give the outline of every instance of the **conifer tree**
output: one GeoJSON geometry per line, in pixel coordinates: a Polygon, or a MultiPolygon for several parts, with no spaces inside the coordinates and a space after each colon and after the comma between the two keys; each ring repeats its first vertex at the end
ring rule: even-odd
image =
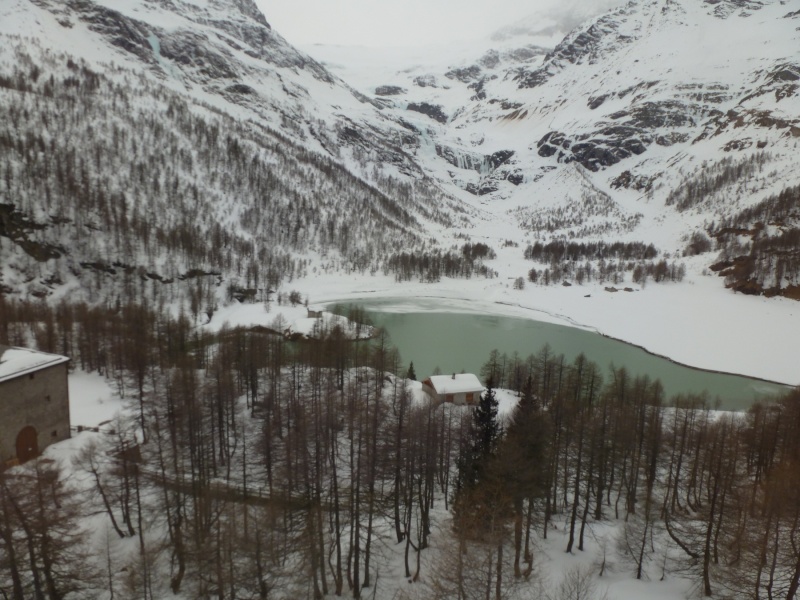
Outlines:
{"type": "Polygon", "coordinates": [[[457,475],[455,495],[453,503],[455,519],[457,528],[472,527],[480,523],[482,510],[480,497],[485,489],[492,486],[493,467],[491,463],[502,435],[502,429],[497,419],[498,405],[491,377],[487,383],[487,389],[481,396],[479,403],[473,411],[467,436],[462,442],[457,464],[457,475]]]}
{"type": "Polygon", "coordinates": [[[523,559],[528,563],[524,574],[529,574],[534,566],[530,546],[530,532],[534,500],[546,493],[547,479],[547,469],[549,462],[550,433],[546,414],[539,408],[533,393],[533,383],[530,377],[523,387],[523,394],[515,410],[498,450],[497,466],[499,470],[499,476],[511,499],[514,513],[514,573],[517,578],[523,574],[520,564],[523,559]],[[526,522],[525,502],[528,506],[526,522]],[[523,532],[525,542],[523,551],[523,532]]]}
{"type": "Polygon", "coordinates": [[[406,378],[410,380],[414,381],[418,380],[415,372],[413,360],[410,363],[407,371],[406,378]]]}
{"type": "Polygon", "coordinates": [[[472,413],[472,417],[467,437],[464,441],[458,461],[458,469],[457,490],[474,488],[480,483],[485,473],[488,461],[495,453],[502,431],[497,419],[498,405],[491,377],[487,383],[487,389],[481,396],[478,404],[472,413]]]}
{"type": "Polygon", "coordinates": [[[474,454],[483,462],[495,454],[500,439],[502,435],[502,429],[498,421],[498,405],[493,380],[489,379],[487,383],[487,389],[481,396],[479,403],[473,413],[472,435],[474,442],[474,454]]]}

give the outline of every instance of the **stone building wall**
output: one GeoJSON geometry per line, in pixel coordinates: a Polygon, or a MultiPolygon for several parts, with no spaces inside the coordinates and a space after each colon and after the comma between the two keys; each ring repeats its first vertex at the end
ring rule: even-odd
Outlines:
{"type": "Polygon", "coordinates": [[[17,455],[16,449],[17,437],[26,426],[33,426],[36,430],[39,452],[52,443],[70,438],[70,420],[67,375],[67,362],[29,373],[0,382],[0,466],[16,459],[17,455]]]}

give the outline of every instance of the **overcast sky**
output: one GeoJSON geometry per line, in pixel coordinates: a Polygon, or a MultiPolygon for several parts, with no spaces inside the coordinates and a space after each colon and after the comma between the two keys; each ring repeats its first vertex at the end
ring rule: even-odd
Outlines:
{"type": "Polygon", "coordinates": [[[551,14],[555,11],[560,18],[588,17],[601,12],[608,7],[620,4],[622,0],[255,0],[271,25],[293,45],[305,45],[317,43],[382,47],[389,46],[418,46],[440,42],[469,41],[487,36],[496,30],[528,16],[551,14]]]}

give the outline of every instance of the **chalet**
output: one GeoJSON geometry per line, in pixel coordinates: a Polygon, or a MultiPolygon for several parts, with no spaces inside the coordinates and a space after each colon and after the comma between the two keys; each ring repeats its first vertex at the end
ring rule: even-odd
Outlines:
{"type": "Polygon", "coordinates": [[[485,388],[475,374],[465,374],[460,374],[431,376],[422,382],[422,388],[426,393],[439,402],[446,402],[458,405],[472,405],[477,404],[485,388]]]}
{"type": "Polygon", "coordinates": [[[39,455],[44,448],[53,443],[70,438],[70,420],[67,375],[67,357],[25,349],[9,347],[0,345],[0,469],[24,462],[39,455]]]}

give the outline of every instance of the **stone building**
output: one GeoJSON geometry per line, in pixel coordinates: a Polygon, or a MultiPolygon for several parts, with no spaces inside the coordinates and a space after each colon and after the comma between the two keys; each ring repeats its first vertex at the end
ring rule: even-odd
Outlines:
{"type": "Polygon", "coordinates": [[[458,405],[472,405],[477,404],[484,389],[485,389],[476,375],[464,373],[460,374],[432,376],[422,381],[422,389],[436,401],[452,403],[458,405]]]}
{"type": "Polygon", "coordinates": [[[67,357],[19,348],[14,348],[0,345],[0,469],[26,461],[37,456],[47,445],[70,438],[70,420],[67,375],[67,357]]]}

